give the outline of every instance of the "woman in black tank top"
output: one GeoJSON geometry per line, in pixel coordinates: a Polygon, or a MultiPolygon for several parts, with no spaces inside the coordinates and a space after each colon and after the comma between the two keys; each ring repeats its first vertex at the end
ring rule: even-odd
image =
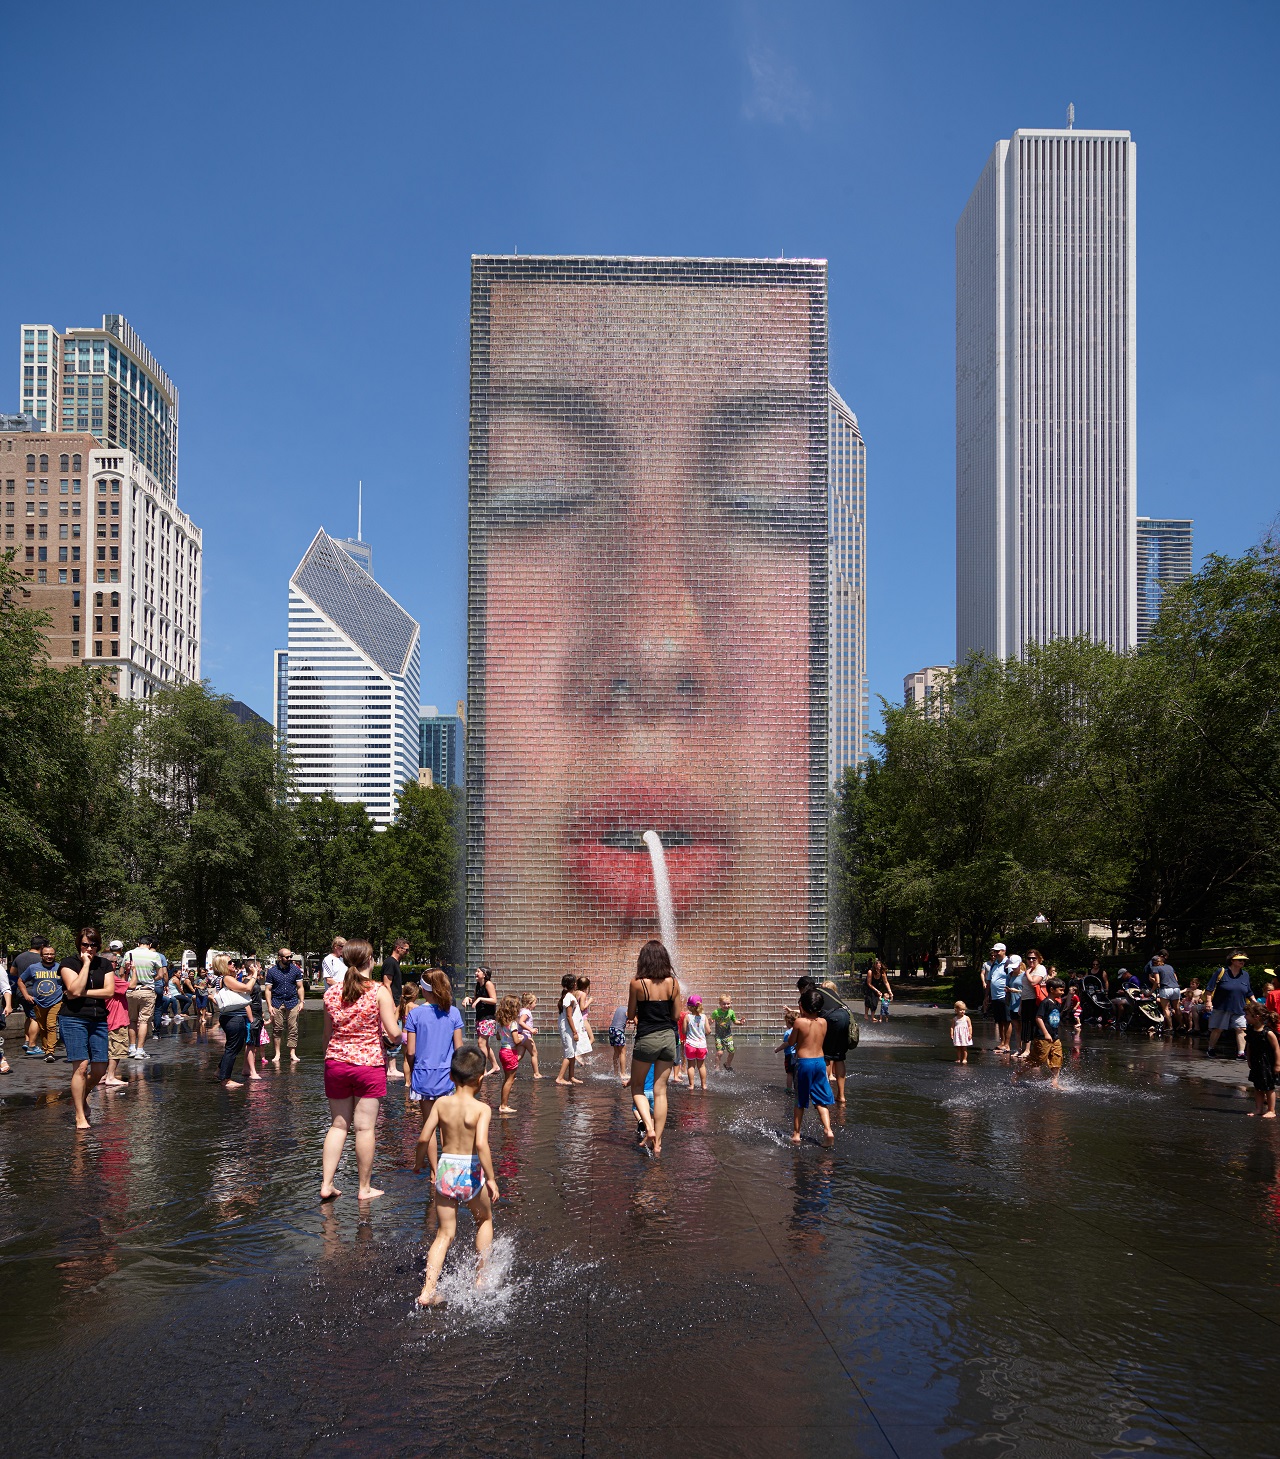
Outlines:
{"type": "Polygon", "coordinates": [[[636,1031],[630,1079],[631,1091],[637,1114],[645,1129],[644,1141],[654,1155],[660,1154],[667,1113],[667,1081],[678,1056],[677,1039],[678,1022],[682,1007],[680,989],[667,950],[661,941],[654,939],[645,944],[638,957],[637,976],[629,984],[628,1019],[635,1019],[636,1031]],[[651,1113],[644,1086],[651,1065],[654,1070],[653,1109],[651,1113]]]}

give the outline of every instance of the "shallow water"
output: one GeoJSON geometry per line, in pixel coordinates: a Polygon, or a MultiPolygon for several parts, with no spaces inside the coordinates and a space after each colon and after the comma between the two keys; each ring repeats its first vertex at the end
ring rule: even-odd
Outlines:
{"type": "Polygon", "coordinates": [[[688,1444],[700,1454],[1037,1455],[1280,1454],[1274,1418],[1280,1302],[1280,1133],[1243,1116],[1251,1106],[1233,1086],[1195,1077],[1187,1053],[1141,1040],[1086,1038],[1058,1093],[985,1057],[954,1067],[941,1016],[870,1029],[850,1061],[850,1104],[832,1149],[790,1146],[779,1059],[749,1046],[707,1095],[672,1089],[673,1119],[660,1161],[638,1153],[626,1098],[603,1076],[570,1091],[519,1077],[516,1116],[494,1119],[492,1144],[502,1196],[489,1286],[476,1291],[466,1214],[442,1284],[448,1306],[426,1315],[412,1309],[430,1232],[426,1180],[409,1171],[416,1126],[396,1093],[383,1104],[376,1177],[387,1194],[360,1208],[351,1154],[338,1182],[350,1193],[328,1208],[317,1205],[319,1145],[328,1119],[320,1081],[318,1018],[307,1015],[303,1066],[230,1094],[210,1082],[219,1046],[176,1047],[102,1102],[97,1129],[77,1140],[65,1097],[9,1095],[0,1106],[0,1369],[9,1398],[4,1453],[98,1454],[123,1442],[162,1454],[654,1454],[688,1444]]]}

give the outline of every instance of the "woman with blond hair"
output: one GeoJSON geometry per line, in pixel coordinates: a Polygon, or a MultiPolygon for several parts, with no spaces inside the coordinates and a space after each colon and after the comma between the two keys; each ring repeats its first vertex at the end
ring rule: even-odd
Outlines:
{"type": "Polygon", "coordinates": [[[375,1147],[375,1126],[380,1101],[388,1092],[383,1037],[398,1039],[401,1031],[395,1005],[388,986],[372,981],[373,949],[366,940],[357,939],[346,942],[342,955],[347,970],[341,982],[331,982],[324,994],[325,1028],[325,1091],[333,1118],[323,1144],[321,1201],[330,1201],[342,1193],[333,1183],[349,1130],[354,1129],[359,1184],[358,1199],[371,1199],[384,1193],[370,1184],[375,1147]]]}
{"type": "Polygon", "coordinates": [[[257,973],[240,974],[228,956],[219,953],[211,962],[220,1025],[225,1035],[225,1046],[218,1070],[218,1081],[227,1089],[243,1088],[243,1083],[232,1078],[237,1058],[247,1045],[251,999],[257,983],[257,973]]]}

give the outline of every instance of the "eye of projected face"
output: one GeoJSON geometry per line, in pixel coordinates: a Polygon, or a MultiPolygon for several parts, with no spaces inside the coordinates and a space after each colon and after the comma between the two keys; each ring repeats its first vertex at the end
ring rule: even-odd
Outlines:
{"type": "MultiPolygon", "coordinates": [[[[607,499],[615,502],[642,481],[650,463],[643,453],[620,443],[620,434],[608,412],[590,393],[550,383],[494,389],[490,403],[490,482],[488,502],[491,525],[499,529],[534,530],[564,521],[607,499]]],[[[776,390],[728,398],[707,410],[698,428],[690,427],[685,452],[691,479],[690,507],[701,499],[731,530],[791,534],[809,530],[807,400],[803,392],[776,390]]]]}

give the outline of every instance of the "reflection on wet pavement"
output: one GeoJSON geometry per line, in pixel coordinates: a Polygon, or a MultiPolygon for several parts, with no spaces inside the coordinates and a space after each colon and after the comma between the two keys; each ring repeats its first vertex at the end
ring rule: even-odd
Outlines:
{"type": "Polygon", "coordinates": [[[210,1082],[219,1046],[191,1045],[131,1076],[128,1092],[102,1097],[96,1130],[78,1141],[65,1099],[23,1093],[0,1104],[0,1368],[10,1400],[4,1453],[101,1453],[123,1443],[159,1454],[654,1454],[687,1444],[703,1455],[1262,1455],[1280,1453],[1273,1418],[1280,1297],[1280,1134],[1243,1117],[1251,1105],[1232,1083],[1198,1078],[1186,1051],[1088,1035],[1059,1095],[990,1057],[954,1067],[942,1016],[868,1030],[850,1066],[850,1103],[833,1148],[789,1148],[779,1061],[751,1047],[707,1095],[673,1090],[673,1125],[660,1162],[638,1153],[625,1095],[601,1072],[574,1091],[518,1080],[518,1115],[494,1121],[492,1143],[502,1196],[490,1285],[475,1289],[466,1215],[442,1284],[448,1306],[425,1316],[412,1310],[431,1229],[426,1180],[409,1171],[416,1128],[398,1093],[383,1103],[377,1172],[387,1194],[371,1206],[317,1204],[319,1145],[328,1117],[320,1083],[318,1019],[304,1029],[304,1065],[231,1095],[210,1082]]]}

